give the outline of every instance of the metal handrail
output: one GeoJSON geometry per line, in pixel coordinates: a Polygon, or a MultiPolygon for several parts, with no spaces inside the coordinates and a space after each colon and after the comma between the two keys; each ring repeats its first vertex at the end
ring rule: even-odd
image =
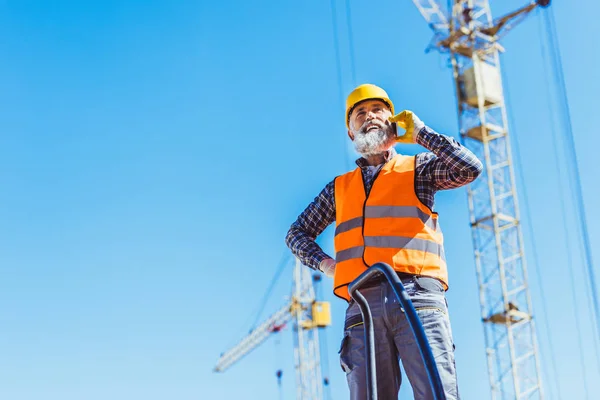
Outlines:
{"type": "Polygon", "coordinates": [[[390,265],[383,263],[376,263],[349,284],[349,294],[357,303],[361,311],[365,328],[365,347],[368,353],[366,366],[367,380],[367,400],[377,400],[377,387],[374,332],[372,313],[366,300],[359,290],[362,285],[379,274],[383,274],[390,284],[404,311],[419,348],[420,353],[425,366],[429,381],[432,388],[435,400],[446,400],[446,398],[439,373],[428,340],[416,311],[400,279],[390,265]]]}

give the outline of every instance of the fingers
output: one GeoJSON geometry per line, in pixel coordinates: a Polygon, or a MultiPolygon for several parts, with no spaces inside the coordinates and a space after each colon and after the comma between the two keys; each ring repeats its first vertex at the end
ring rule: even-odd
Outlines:
{"type": "Polygon", "coordinates": [[[401,127],[406,129],[408,124],[412,123],[412,112],[408,110],[405,110],[400,113],[396,115],[389,118],[390,122],[395,122],[401,127]]]}

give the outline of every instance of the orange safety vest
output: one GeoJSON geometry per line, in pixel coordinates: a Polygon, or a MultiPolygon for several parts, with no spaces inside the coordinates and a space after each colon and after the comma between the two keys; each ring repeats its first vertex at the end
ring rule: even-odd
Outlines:
{"type": "Polygon", "coordinates": [[[335,179],[336,226],[334,242],[336,254],[336,265],[334,279],[334,294],[349,301],[348,285],[371,265],[380,262],[384,262],[392,266],[395,271],[438,278],[448,289],[448,276],[443,247],[443,236],[438,223],[438,214],[432,211],[419,200],[415,192],[415,156],[396,155],[382,167],[372,186],[368,198],[366,195],[360,167],[335,179]]]}

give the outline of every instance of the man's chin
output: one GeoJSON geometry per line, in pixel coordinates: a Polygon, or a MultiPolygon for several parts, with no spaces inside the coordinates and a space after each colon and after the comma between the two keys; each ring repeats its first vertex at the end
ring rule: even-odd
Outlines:
{"type": "Polygon", "coordinates": [[[395,143],[395,138],[388,135],[386,138],[379,138],[375,135],[381,135],[384,133],[380,131],[372,131],[372,132],[365,134],[361,136],[357,136],[355,140],[355,150],[364,157],[368,157],[378,155],[384,153],[393,147],[395,143]]]}
{"type": "Polygon", "coordinates": [[[388,146],[382,147],[376,148],[378,149],[369,150],[365,150],[359,151],[357,150],[361,156],[366,157],[364,158],[375,156],[382,155],[384,154],[394,147],[395,142],[388,146]]]}

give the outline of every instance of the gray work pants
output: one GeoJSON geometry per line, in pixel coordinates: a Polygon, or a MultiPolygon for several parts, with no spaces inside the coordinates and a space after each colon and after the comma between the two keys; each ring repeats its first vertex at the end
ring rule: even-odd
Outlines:
{"type": "MultiPolygon", "coordinates": [[[[415,399],[433,399],[433,395],[418,347],[405,315],[389,283],[385,281],[378,285],[360,290],[367,300],[372,311],[374,323],[378,398],[382,400],[397,399],[402,379],[399,364],[401,362],[413,390],[415,399]]],[[[453,341],[445,296],[441,283],[433,278],[416,277],[402,280],[403,284],[415,307],[429,341],[448,400],[459,400],[455,366],[453,341]]],[[[346,312],[344,335],[340,349],[340,360],[342,368],[346,373],[349,387],[351,400],[366,400],[367,393],[366,361],[364,327],[359,307],[355,302],[351,301],[346,312]]]]}

